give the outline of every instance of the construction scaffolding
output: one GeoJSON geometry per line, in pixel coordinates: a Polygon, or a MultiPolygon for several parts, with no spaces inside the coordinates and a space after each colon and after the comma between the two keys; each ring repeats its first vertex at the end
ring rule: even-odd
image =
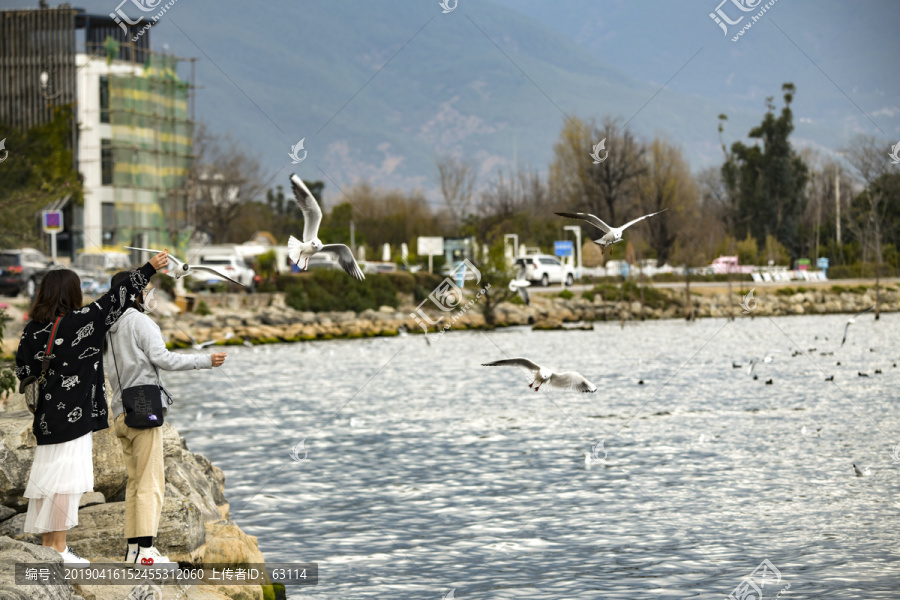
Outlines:
{"type": "Polygon", "coordinates": [[[35,126],[45,124],[53,120],[54,107],[73,104],[75,100],[75,23],[77,10],[64,5],[60,8],[9,10],[0,11],[0,123],[26,131],[35,126]]]}
{"type": "MultiPolygon", "coordinates": [[[[179,78],[177,71],[179,61],[177,57],[146,50],[140,53],[130,50],[122,54],[131,58],[142,54],[146,57],[142,71],[137,64],[128,74],[112,73],[108,76],[108,117],[112,134],[107,147],[103,148],[106,163],[112,170],[111,184],[114,190],[115,221],[116,239],[147,247],[164,246],[174,250],[186,245],[189,237],[188,193],[185,185],[193,163],[192,145],[194,124],[190,117],[189,104],[192,84],[179,78]]],[[[109,38],[105,44],[108,60],[116,60],[121,52],[120,44],[109,38]]]]}

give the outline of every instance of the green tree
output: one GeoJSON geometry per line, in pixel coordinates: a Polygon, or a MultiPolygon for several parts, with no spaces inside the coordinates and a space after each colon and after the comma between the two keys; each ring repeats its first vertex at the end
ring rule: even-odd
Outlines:
{"type": "Polygon", "coordinates": [[[754,265],[758,264],[759,258],[759,252],[758,245],[755,239],[748,234],[746,238],[743,241],[737,242],[737,252],[739,264],[746,265],[754,265]]]}
{"type": "Polygon", "coordinates": [[[735,235],[740,238],[749,233],[760,243],[772,234],[795,256],[799,255],[798,225],[806,204],[805,189],[808,175],[806,163],[793,150],[789,138],[794,129],[792,112],[790,106],[796,89],[792,83],[785,83],[782,87],[785,106],[777,117],[772,97],[766,99],[767,111],[761,124],[749,132],[749,138],[760,140],[761,144],[748,146],[739,141],[733,144],[722,168],[723,178],[737,212],[734,218],[735,235]]]}
{"type": "Polygon", "coordinates": [[[79,205],[82,201],[82,186],[81,177],[73,166],[73,156],[71,148],[72,130],[72,106],[64,106],[56,109],[53,120],[46,124],[34,127],[23,133],[15,129],[0,126],[6,139],[5,147],[9,154],[0,168],[0,247],[36,246],[39,239],[37,214],[44,205],[71,194],[71,202],[79,205]]]}

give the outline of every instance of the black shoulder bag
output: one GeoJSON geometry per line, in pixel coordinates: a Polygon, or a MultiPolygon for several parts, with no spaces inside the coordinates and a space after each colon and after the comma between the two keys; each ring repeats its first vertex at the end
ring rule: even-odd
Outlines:
{"type": "Polygon", "coordinates": [[[141,429],[158,427],[162,425],[164,420],[164,410],[161,397],[165,394],[168,406],[172,404],[172,399],[161,385],[158,369],[154,366],[157,376],[158,385],[147,384],[123,389],[118,369],[111,335],[109,335],[110,352],[112,353],[125,415],[124,422],[128,427],[141,429]]]}
{"type": "Polygon", "coordinates": [[[49,365],[52,351],[53,342],[58,325],[62,317],[58,317],[52,327],[42,362],[40,376],[32,375],[23,379],[20,383],[19,393],[24,394],[27,408],[32,414],[36,413],[37,407],[40,400],[41,387],[45,380],[49,369],[49,365]]]}

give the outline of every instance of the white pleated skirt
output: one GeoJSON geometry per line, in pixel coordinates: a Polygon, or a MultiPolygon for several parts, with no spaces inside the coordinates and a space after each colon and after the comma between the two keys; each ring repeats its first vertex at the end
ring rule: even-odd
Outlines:
{"type": "Polygon", "coordinates": [[[37,446],[27,486],[24,495],[29,501],[24,528],[25,533],[43,533],[68,530],[78,524],[78,505],[83,493],[93,491],[92,434],[88,433],[76,439],[63,443],[37,446]]]}

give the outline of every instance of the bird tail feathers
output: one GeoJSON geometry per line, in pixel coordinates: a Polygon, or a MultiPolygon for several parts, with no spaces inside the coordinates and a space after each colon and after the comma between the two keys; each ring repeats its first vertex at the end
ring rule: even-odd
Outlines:
{"type": "Polygon", "coordinates": [[[300,258],[301,254],[301,241],[294,237],[295,236],[290,236],[288,242],[288,254],[290,259],[295,263],[299,263],[300,258]]]}

